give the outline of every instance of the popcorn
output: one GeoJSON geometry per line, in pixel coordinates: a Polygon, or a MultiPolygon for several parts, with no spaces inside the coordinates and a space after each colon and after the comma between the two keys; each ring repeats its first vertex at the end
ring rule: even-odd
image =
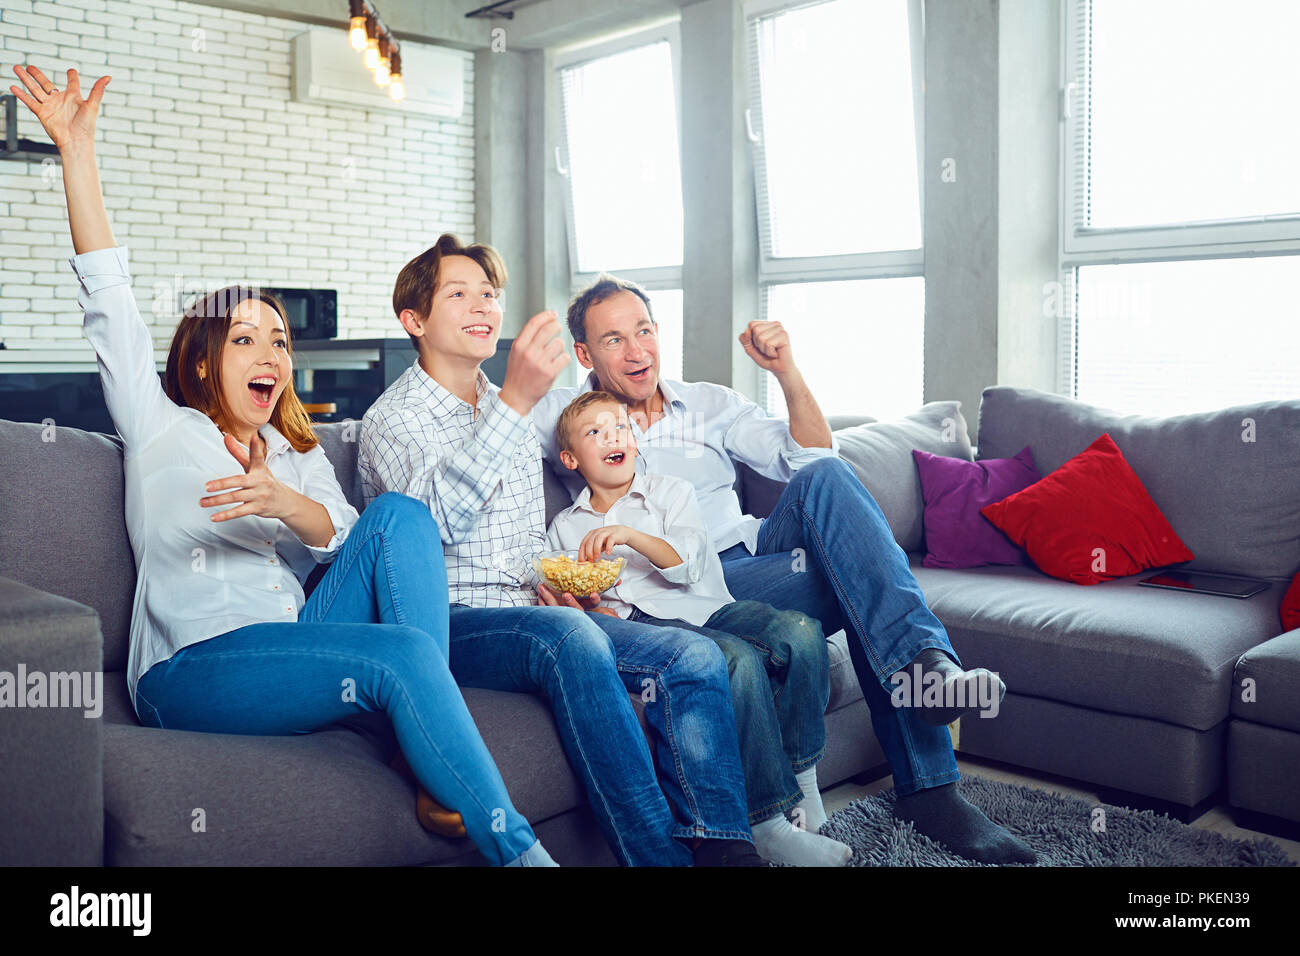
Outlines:
{"type": "Polygon", "coordinates": [[[614,585],[622,571],[625,562],[624,558],[604,559],[593,562],[575,560],[567,554],[540,556],[535,559],[535,566],[538,574],[545,584],[558,594],[567,592],[576,597],[582,597],[603,592],[614,585]]]}

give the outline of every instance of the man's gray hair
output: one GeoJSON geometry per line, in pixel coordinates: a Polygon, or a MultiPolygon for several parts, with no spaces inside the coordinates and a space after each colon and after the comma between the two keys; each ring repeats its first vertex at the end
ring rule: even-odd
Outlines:
{"type": "Polygon", "coordinates": [[[633,281],[621,279],[608,273],[601,273],[591,285],[578,293],[570,303],[567,313],[567,322],[569,330],[575,342],[586,343],[585,319],[589,308],[600,303],[621,292],[630,292],[636,295],[645,305],[647,313],[653,322],[653,314],[649,295],[633,281]]]}

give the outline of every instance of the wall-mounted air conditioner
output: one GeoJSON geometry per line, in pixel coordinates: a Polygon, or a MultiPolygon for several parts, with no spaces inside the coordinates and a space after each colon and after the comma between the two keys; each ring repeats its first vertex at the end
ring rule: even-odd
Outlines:
{"type": "Polygon", "coordinates": [[[402,72],[406,95],[401,101],[394,101],[386,91],[375,84],[370,71],[363,65],[362,54],[350,48],[347,30],[311,29],[293,38],[292,45],[292,97],[294,101],[354,106],[363,109],[457,118],[463,111],[464,57],[458,52],[405,42],[400,48],[402,72]]]}

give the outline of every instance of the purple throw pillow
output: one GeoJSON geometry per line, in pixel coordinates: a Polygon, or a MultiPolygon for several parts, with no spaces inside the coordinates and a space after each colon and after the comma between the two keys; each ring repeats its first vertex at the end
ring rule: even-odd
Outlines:
{"type": "Polygon", "coordinates": [[[993,564],[1024,564],[1025,553],[979,512],[982,507],[1001,500],[1036,483],[1041,477],[1035,466],[1030,446],[1012,458],[974,461],[939,456],[918,450],[912,452],[918,471],[924,503],[923,524],[927,553],[922,562],[925,567],[962,568],[993,564]]]}

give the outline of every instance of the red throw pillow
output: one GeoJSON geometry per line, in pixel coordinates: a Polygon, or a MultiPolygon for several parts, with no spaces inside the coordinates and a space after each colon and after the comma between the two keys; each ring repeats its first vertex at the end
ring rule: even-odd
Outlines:
{"type": "Polygon", "coordinates": [[[1032,486],[981,509],[981,513],[1025,551],[1043,572],[1084,585],[1134,574],[1148,568],[1188,561],[1194,557],[1162,514],[1108,433],[1102,435],[1081,453],[1032,486]]]}
{"type": "Polygon", "coordinates": [[[1283,598],[1280,611],[1282,623],[1285,630],[1300,629],[1300,573],[1296,574],[1283,598]]]}

